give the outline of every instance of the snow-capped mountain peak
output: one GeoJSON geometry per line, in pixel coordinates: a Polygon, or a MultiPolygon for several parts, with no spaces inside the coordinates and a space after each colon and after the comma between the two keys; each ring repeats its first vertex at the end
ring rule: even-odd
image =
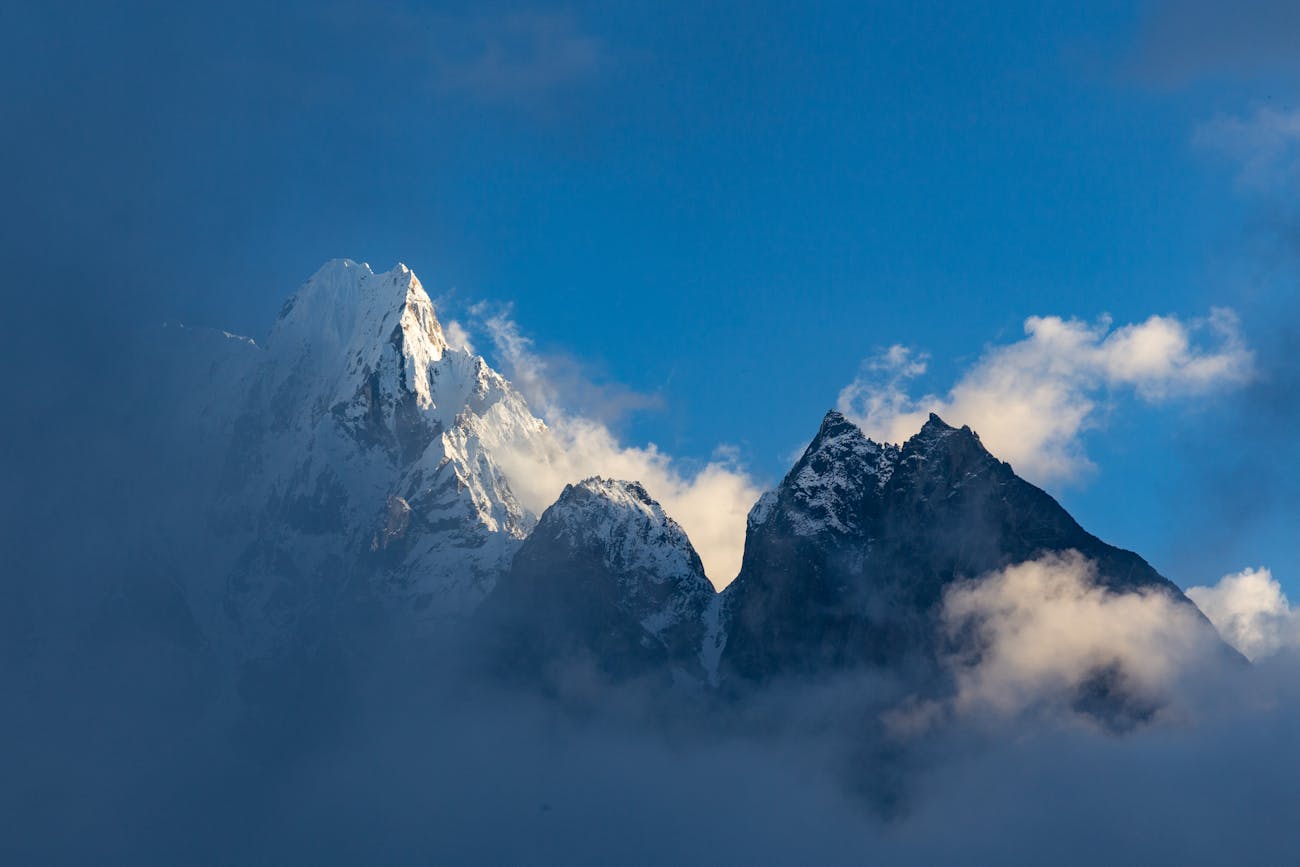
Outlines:
{"type": "Polygon", "coordinates": [[[543,516],[543,521],[559,538],[577,547],[599,552],[605,566],[621,573],[637,574],[656,584],[703,574],[703,568],[684,531],[648,493],[642,484],[594,476],[566,487],[556,502],[543,516]]]}
{"type": "Polygon", "coordinates": [[[898,460],[899,447],[870,440],[858,427],[837,411],[831,410],[825,416],[817,434],[776,492],[767,493],[751,511],[749,522],[751,528],[762,526],[778,511],[797,535],[812,536],[826,532],[845,533],[853,531],[858,519],[854,509],[868,489],[879,489],[888,481],[898,460]]]}
{"type": "Polygon", "coordinates": [[[547,653],[614,656],[602,662],[624,673],[665,665],[698,680],[713,680],[723,641],[717,596],[684,530],[666,514],[640,483],[593,477],[567,486],[554,504],[546,510],[516,556],[510,571],[498,586],[490,609],[504,614],[531,643],[532,665],[547,653]],[[606,645],[610,634],[622,635],[620,643],[606,645]]]}
{"type": "Polygon", "coordinates": [[[419,407],[427,410],[432,404],[429,368],[450,349],[429,297],[415,274],[402,263],[385,273],[375,273],[368,264],[338,258],[326,263],[286,302],[267,341],[268,348],[281,358],[291,358],[329,381],[369,374],[379,369],[385,353],[395,352],[400,362],[392,372],[400,378],[399,386],[414,394],[419,407]]]}
{"type": "Polygon", "coordinates": [[[233,616],[248,637],[240,642],[253,653],[287,639],[325,598],[341,598],[339,587],[325,586],[345,576],[354,593],[363,585],[402,621],[422,631],[426,623],[471,612],[490,590],[537,519],[517,498],[502,457],[508,454],[517,468],[548,460],[555,447],[544,424],[531,413],[523,397],[479,356],[449,347],[430,298],[415,274],[403,264],[378,274],[367,264],[341,258],[325,264],[286,302],[263,347],[249,345],[233,380],[208,386],[231,419],[220,427],[227,433],[221,524],[228,526],[232,579],[206,609],[214,620],[233,616]]]}

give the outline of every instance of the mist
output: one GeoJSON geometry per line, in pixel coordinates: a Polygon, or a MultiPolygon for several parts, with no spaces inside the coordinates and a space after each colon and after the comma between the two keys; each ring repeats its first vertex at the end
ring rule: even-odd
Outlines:
{"type": "MultiPolygon", "coordinates": [[[[221,864],[287,860],[320,863],[792,863],[978,864],[1215,863],[1261,860],[1298,842],[1295,824],[1300,660],[1288,651],[1247,667],[1186,648],[1187,636],[1153,646],[1172,655],[1140,670],[1160,702],[1158,712],[1121,733],[1078,711],[1061,684],[1083,676],[1112,645],[1087,639],[1052,652],[1053,666],[1026,680],[1007,659],[1042,658],[1027,635],[1063,604],[1104,614],[1113,603],[1091,591],[1062,590],[1040,615],[1025,594],[1009,609],[1006,594],[1024,591],[1014,583],[967,586],[951,598],[953,624],[988,603],[995,645],[981,660],[951,659],[960,687],[949,699],[925,703],[900,682],[866,674],[813,683],[785,682],[735,702],[667,692],[644,685],[592,682],[559,696],[499,682],[475,662],[478,636],[453,632],[419,645],[318,648],[265,676],[260,691],[244,685],[238,702],[224,692],[219,662],[179,640],[134,629],[93,633],[65,667],[6,674],[5,752],[2,851],[17,863],[221,864]]],[[[1126,620],[1162,610],[1167,601],[1132,599],[1126,620]]]]}

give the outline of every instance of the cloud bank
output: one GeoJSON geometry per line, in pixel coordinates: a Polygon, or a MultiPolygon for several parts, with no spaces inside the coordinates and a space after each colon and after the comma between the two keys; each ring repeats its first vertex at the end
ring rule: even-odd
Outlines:
{"type": "MultiPolygon", "coordinates": [[[[84,700],[46,716],[27,713],[24,691],[0,731],[27,748],[8,757],[0,805],[19,818],[7,847],[21,863],[304,863],[825,864],[1270,864],[1300,843],[1296,828],[1299,702],[1295,659],[1280,655],[1271,666],[1213,667],[1201,653],[1205,633],[1164,597],[1111,595],[1089,586],[1092,566],[1074,554],[1013,566],[952,590],[944,617],[949,629],[978,628],[985,652],[953,662],[959,688],[954,712],[907,736],[882,743],[869,724],[873,682],[847,679],[821,694],[807,684],[782,687],[764,703],[714,717],[648,700],[622,713],[611,700],[574,717],[535,697],[465,682],[449,671],[459,639],[442,653],[341,668],[331,664],[313,696],[310,681],[290,691],[301,705],[282,730],[254,731],[268,742],[250,756],[247,731],[236,740],[205,731],[196,750],[193,729],[154,717],[159,703],[151,690],[134,712],[122,713],[122,692],[99,694],[93,736],[86,735],[84,700]],[[1076,687],[1117,658],[1129,682],[1175,704],[1178,714],[1158,714],[1122,735],[1084,723],[1073,708],[1076,687]],[[79,834],[64,834],[70,816],[78,819],[79,834]]],[[[133,675],[149,674],[157,656],[139,656],[133,675]]]]}
{"type": "Polygon", "coordinates": [[[1152,403],[1244,382],[1252,376],[1253,356],[1243,341],[1235,315],[1218,308],[1202,321],[1184,322],[1175,317],[1153,316],[1142,322],[1114,327],[1106,317],[1093,324],[1054,316],[1030,317],[1024,324],[1025,338],[1012,344],[990,347],[945,395],[929,394],[914,399],[908,391],[909,382],[927,370],[927,356],[898,344],[864,362],[856,379],[840,392],[838,407],[871,437],[900,443],[919,429],[930,411],[939,413],[948,423],[971,425],[992,452],[1012,463],[1020,474],[1038,483],[1074,479],[1091,468],[1080,438],[1085,431],[1102,425],[1099,403],[1110,391],[1125,389],[1152,403]]]}
{"type": "Polygon", "coordinates": [[[1140,698],[1146,709],[1164,707],[1185,671],[1210,667],[1218,652],[1214,635],[1190,606],[1160,592],[1115,593],[1098,585],[1095,565],[1074,550],[1015,565],[985,577],[955,585],[945,596],[942,618],[948,635],[975,634],[979,651],[970,658],[953,660],[958,687],[955,703],[957,710],[1007,716],[1020,714],[1040,704],[1069,708],[1090,685],[1140,698]]]}

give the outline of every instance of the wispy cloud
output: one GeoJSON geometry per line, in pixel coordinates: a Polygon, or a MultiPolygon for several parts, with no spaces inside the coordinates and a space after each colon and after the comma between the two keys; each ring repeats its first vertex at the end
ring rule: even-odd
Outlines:
{"type": "Polygon", "coordinates": [[[449,345],[454,349],[464,350],[471,353],[475,352],[474,342],[467,330],[459,320],[449,319],[444,324],[444,334],[449,345]]]}
{"type": "Polygon", "coordinates": [[[747,513],[761,492],[749,472],[739,462],[735,450],[720,444],[709,461],[699,463],[680,460],[660,450],[656,445],[632,446],[624,444],[608,425],[609,417],[654,404],[654,400],[624,389],[593,383],[570,361],[540,354],[510,315],[509,308],[493,310],[482,304],[473,307],[475,321],[492,344],[494,360],[551,428],[557,448],[549,463],[539,465],[534,454],[499,456],[517,494],[526,505],[538,512],[552,504],[565,485],[593,475],[640,481],[687,532],[711,580],[721,588],[737,575],[742,557],[747,513]]]}
{"type": "Polygon", "coordinates": [[[595,376],[590,366],[564,353],[538,351],[533,340],[521,332],[511,305],[493,306],[484,301],[470,307],[471,326],[481,331],[494,349],[493,356],[535,410],[549,416],[577,414],[610,426],[631,413],[662,408],[662,399],[659,395],[640,392],[606,378],[595,376]]]}
{"type": "Polygon", "coordinates": [[[485,15],[466,22],[443,21],[439,26],[433,61],[437,86],[444,91],[462,93],[485,102],[522,103],[548,98],[590,82],[613,64],[613,54],[606,40],[585,29],[573,13],[532,10],[520,10],[494,16],[485,15]]]}
{"type": "Polygon", "coordinates": [[[1295,192],[1300,185],[1300,108],[1286,111],[1264,106],[1247,115],[1219,115],[1199,126],[1193,136],[1193,145],[1222,154],[1238,166],[1238,183],[1245,191],[1276,195],[1287,195],[1295,192]]]}
{"type": "Polygon", "coordinates": [[[1252,375],[1253,359],[1231,311],[1217,310],[1203,321],[1187,323],[1173,317],[1153,316],[1143,322],[1113,328],[1108,318],[1092,323],[1050,316],[1029,318],[1025,323],[1025,338],[1012,344],[990,347],[945,395],[911,396],[909,383],[926,371],[927,356],[897,345],[864,362],[857,378],[840,392],[839,407],[872,437],[899,443],[918,430],[929,412],[937,412],[951,423],[971,425],[994,453],[1014,464],[1019,472],[1038,483],[1072,479],[1091,468],[1080,435],[1102,424],[1097,402],[1109,391],[1126,388],[1146,402],[1157,402],[1247,380],[1252,375]]]}

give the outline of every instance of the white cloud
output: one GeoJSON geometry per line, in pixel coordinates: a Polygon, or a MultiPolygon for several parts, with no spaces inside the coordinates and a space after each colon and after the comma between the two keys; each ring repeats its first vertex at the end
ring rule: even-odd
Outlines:
{"type": "Polygon", "coordinates": [[[1300,110],[1282,111],[1262,106],[1249,116],[1220,115],[1198,127],[1193,137],[1193,144],[1221,153],[1239,165],[1238,183],[1242,188],[1269,193],[1277,193],[1300,182],[1300,110]]]}
{"type": "Polygon", "coordinates": [[[971,425],[991,451],[1014,464],[1020,473],[1040,483],[1073,478],[1091,467],[1079,438],[1084,431],[1099,426],[1098,398],[1108,390],[1127,387],[1148,403],[1200,392],[1225,384],[1242,382],[1251,375],[1253,358],[1241,337],[1235,316],[1228,310],[1215,310],[1207,320],[1187,324],[1174,317],[1153,316],[1143,322],[1112,328],[1108,318],[1093,324],[1053,316],[1028,318],[1023,340],[989,348],[944,396],[929,394],[914,399],[907,389],[909,381],[925,372],[927,356],[898,345],[865,362],[857,378],[839,393],[839,408],[874,438],[902,443],[919,429],[929,412],[937,412],[950,423],[971,425]],[[1214,338],[1204,346],[1194,339],[1204,333],[1214,338]]]}
{"type": "Polygon", "coordinates": [[[1280,585],[1267,568],[1246,570],[1225,576],[1215,585],[1188,588],[1187,594],[1214,624],[1224,639],[1252,661],[1272,655],[1285,648],[1300,646],[1300,612],[1293,611],[1280,585]]]}
{"type": "Polygon", "coordinates": [[[458,320],[448,320],[443,323],[444,336],[451,348],[460,350],[462,349],[471,353],[475,352],[472,340],[468,332],[458,320]]]}
{"type": "Polygon", "coordinates": [[[711,580],[721,589],[736,576],[742,559],[747,512],[761,493],[751,476],[739,465],[733,450],[720,446],[711,460],[701,466],[689,466],[651,445],[640,447],[623,445],[603,421],[568,411],[567,377],[552,377],[549,360],[535,353],[530,339],[522,335],[507,311],[490,313],[480,304],[473,310],[492,342],[497,362],[551,429],[557,449],[548,463],[539,464],[534,454],[500,456],[517,497],[538,513],[555,501],[565,485],[593,475],[640,481],[687,532],[711,580]]]}
{"type": "Polygon", "coordinates": [[[1119,676],[1121,688],[1159,707],[1170,698],[1183,672],[1201,670],[1217,656],[1217,640],[1192,607],[1158,591],[1115,593],[1097,585],[1095,566],[1077,552],[1070,551],[1015,565],[982,578],[957,584],[946,593],[942,612],[944,626],[950,635],[975,638],[979,653],[953,662],[958,688],[955,704],[957,711],[1011,716],[1041,705],[1069,707],[1083,685],[1103,671],[1119,676]]]}

